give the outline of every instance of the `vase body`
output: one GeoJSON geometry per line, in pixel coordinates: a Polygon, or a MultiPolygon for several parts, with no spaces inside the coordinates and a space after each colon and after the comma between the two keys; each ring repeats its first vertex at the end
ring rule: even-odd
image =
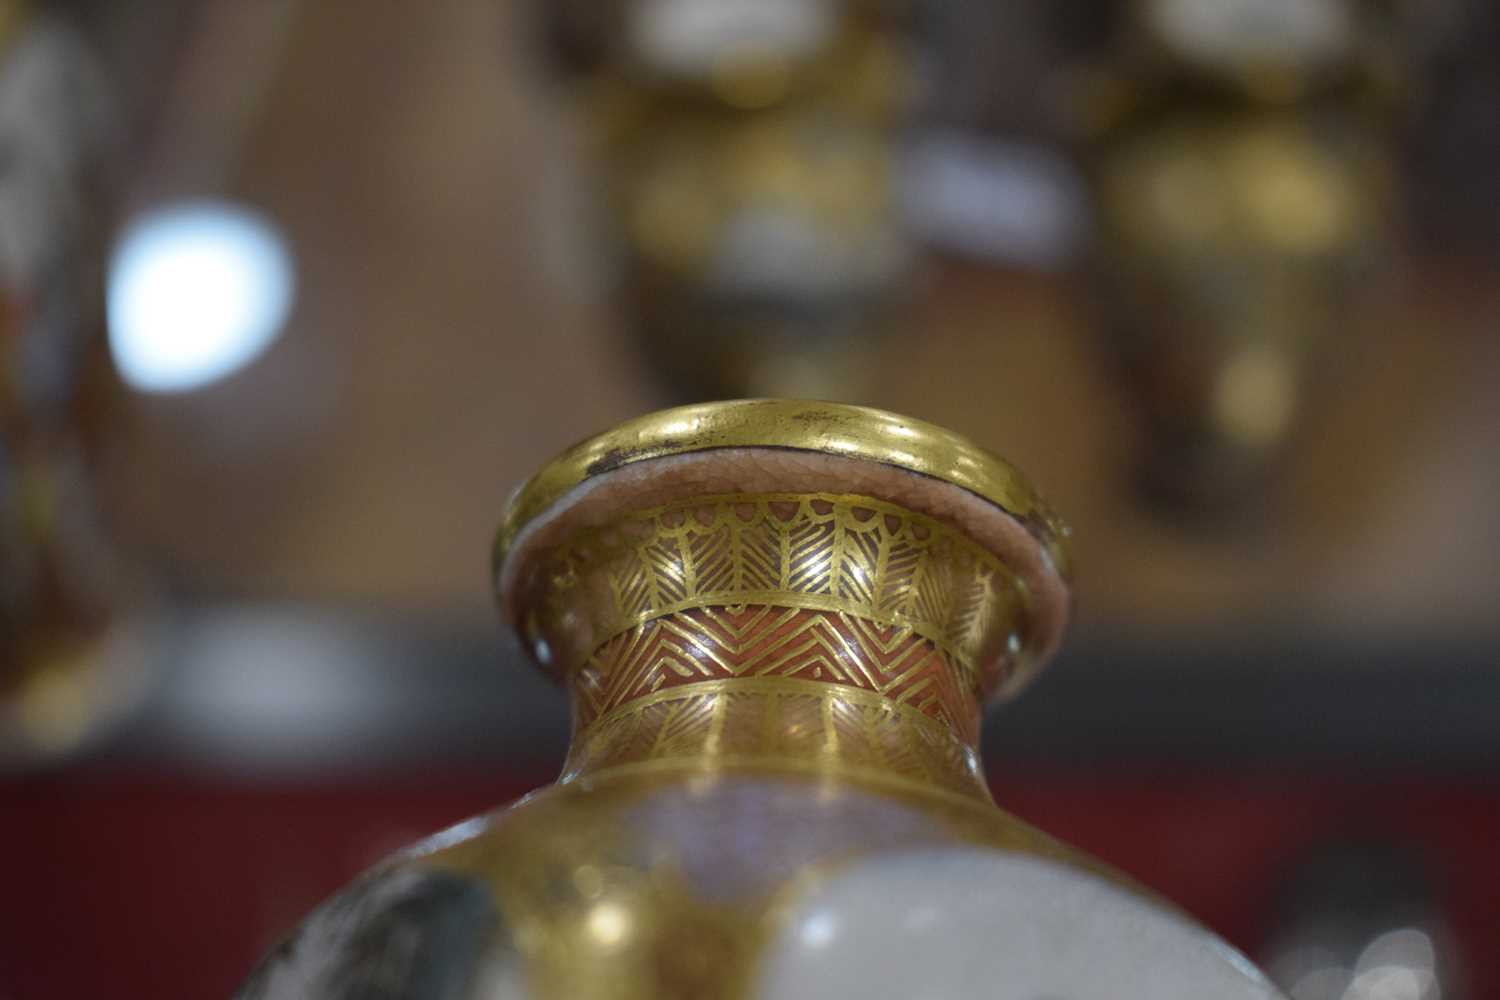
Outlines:
{"type": "MultiPolygon", "coordinates": [[[[896,417],[852,408],[770,403],[684,408],[571,456],[579,476],[551,466],[515,499],[501,538],[501,604],[538,662],[566,678],[574,705],[575,737],[560,782],[507,809],[460,825],[395,858],[319,910],[245,985],[245,997],[974,997],[1275,997],[1272,987],[1225,946],[1118,875],[995,808],[975,754],[982,696],[1018,686],[1053,645],[1064,606],[1057,522],[1019,486],[990,478],[978,496],[868,457],[896,417]],[[787,447],[815,424],[842,454],[787,447]],[[1005,492],[1006,514],[988,499],[1005,492]],[[736,448],[739,434],[764,443],[736,448]]],[[[910,423],[907,444],[921,450],[927,429],[910,423]]]]}

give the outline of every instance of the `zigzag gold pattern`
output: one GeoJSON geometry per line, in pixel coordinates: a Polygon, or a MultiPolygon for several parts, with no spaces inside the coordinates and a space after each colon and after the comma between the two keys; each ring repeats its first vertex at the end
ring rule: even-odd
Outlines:
{"type": "Polygon", "coordinates": [[[766,605],[692,609],[644,623],[615,638],[596,651],[574,677],[575,722],[582,727],[623,704],[685,684],[728,678],[782,677],[845,685],[871,691],[941,721],[967,741],[977,737],[978,709],[974,693],[963,686],[961,670],[948,654],[908,627],[876,623],[841,612],[823,612],[766,605]]]}
{"type": "MultiPolygon", "coordinates": [[[[868,650],[919,637],[940,650],[967,690],[982,695],[1011,663],[1006,649],[1018,649],[1026,618],[1027,595],[1019,578],[988,551],[935,520],[865,496],[827,494],[731,495],[701,497],[629,514],[604,527],[578,533],[547,556],[533,582],[536,609],[527,629],[565,674],[581,668],[603,646],[653,620],[693,609],[765,606],[834,612],[846,627],[835,629],[846,640],[857,633],[868,650]]],[[[714,642],[735,642],[732,629],[714,628],[714,642]]],[[[614,699],[606,697],[596,707],[603,711],[614,699]]]]}
{"type": "Polygon", "coordinates": [[[707,767],[796,763],[806,770],[844,775],[866,771],[874,777],[904,779],[968,795],[987,796],[974,751],[962,738],[934,719],[874,693],[849,686],[778,677],[716,680],[667,689],[627,703],[577,732],[561,781],[567,782],[595,768],[653,764],[690,763],[707,767]]]}

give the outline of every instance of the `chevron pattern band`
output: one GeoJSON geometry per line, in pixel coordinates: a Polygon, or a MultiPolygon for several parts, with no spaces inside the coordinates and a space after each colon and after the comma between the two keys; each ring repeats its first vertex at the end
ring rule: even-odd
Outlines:
{"type": "Polygon", "coordinates": [[[681,681],[728,675],[803,676],[856,686],[902,699],[963,729],[958,702],[983,696],[1010,666],[1026,624],[1026,592],[1017,576],[986,550],[938,521],[865,496],[822,494],[735,494],[702,497],[629,514],[603,527],[577,533],[547,556],[539,575],[538,610],[529,630],[554,654],[554,666],[575,679],[583,718],[592,718],[627,700],[681,681]],[[796,609],[830,613],[805,617],[793,629],[783,612],[796,609]]]}
{"type": "Polygon", "coordinates": [[[977,737],[978,704],[973,692],[966,687],[962,669],[944,652],[908,627],[881,624],[843,612],[824,612],[767,605],[689,609],[639,625],[602,646],[574,676],[575,721],[582,728],[624,704],[687,684],[734,678],[793,678],[863,688],[942,722],[967,741],[977,737]]]}

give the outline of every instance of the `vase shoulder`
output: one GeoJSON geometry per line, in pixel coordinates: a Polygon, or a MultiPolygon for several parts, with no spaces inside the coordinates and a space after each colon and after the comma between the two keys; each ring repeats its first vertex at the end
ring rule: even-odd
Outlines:
{"type": "Polygon", "coordinates": [[[988,804],[921,788],[896,789],[856,778],[833,784],[806,775],[731,766],[710,776],[691,768],[617,771],[541,791],[513,807],[463,823],[397,857],[315,912],[298,936],[270,957],[242,995],[247,1000],[361,995],[377,975],[395,997],[512,998],[774,998],[855,995],[906,997],[898,984],[918,973],[932,982],[948,976],[956,997],[987,995],[1029,1000],[1034,994],[1005,992],[1003,980],[978,982],[975,968],[1016,973],[1040,986],[1075,979],[1074,958],[1038,969],[1034,950],[1072,953],[1093,935],[1100,960],[1113,957],[1110,935],[1088,924],[1128,917],[1138,924],[1134,942],[1186,969],[1115,981],[1113,997],[1188,997],[1204,976],[1217,975],[1214,997],[1269,998],[1276,994],[1212,938],[1108,869],[988,804]],[[1053,936],[1029,945],[1006,935],[1053,936]],[[1181,935],[1194,936],[1184,964],[1181,935]]]}

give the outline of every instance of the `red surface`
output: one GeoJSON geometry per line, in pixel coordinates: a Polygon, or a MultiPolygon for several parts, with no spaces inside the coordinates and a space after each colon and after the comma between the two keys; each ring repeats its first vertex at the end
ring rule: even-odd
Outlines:
{"type": "MultiPolygon", "coordinates": [[[[0,840],[6,869],[0,896],[0,999],[53,998],[227,997],[262,949],[312,905],[393,848],[507,800],[550,776],[399,778],[337,786],[212,785],[188,780],[78,774],[0,784],[0,840]]],[[[1355,832],[1395,837],[1427,848],[1445,887],[1448,911],[1470,963],[1474,1000],[1500,999],[1500,784],[1316,777],[1226,776],[1207,773],[1035,773],[997,779],[997,798],[1013,812],[1137,876],[1243,947],[1254,950],[1271,893],[1285,864],[1326,838],[1355,832]]]]}

